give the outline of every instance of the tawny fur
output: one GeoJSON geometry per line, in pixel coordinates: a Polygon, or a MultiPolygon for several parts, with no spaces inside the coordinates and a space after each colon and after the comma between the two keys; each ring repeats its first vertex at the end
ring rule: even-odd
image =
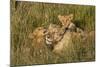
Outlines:
{"type": "Polygon", "coordinates": [[[42,28],[44,27],[39,27],[37,28],[33,31],[33,32],[29,34],[29,38],[32,39],[35,45],[35,46],[40,47],[41,47],[41,46],[44,41],[44,35],[46,34],[44,34],[46,30],[47,29],[42,28]]]}
{"type": "Polygon", "coordinates": [[[73,18],[73,14],[68,14],[70,15],[65,15],[61,16],[63,15],[58,15],[58,18],[64,27],[68,28],[69,24],[72,22],[73,18]]]}

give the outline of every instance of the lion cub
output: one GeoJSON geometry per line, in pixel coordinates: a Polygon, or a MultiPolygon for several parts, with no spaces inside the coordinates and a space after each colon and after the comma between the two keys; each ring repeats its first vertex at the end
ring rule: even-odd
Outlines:
{"type": "Polygon", "coordinates": [[[61,23],[63,28],[67,28],[69,30],[73,32],[83,32],[82,29],[81,29],[77,27],[76,26],[72,21],[73,21],[73,14],[68,14],[70,15],[58,15],[58,18],[61,23]]]}
{"type": "Polygon", "coordinates": [[[47,46],[51,49],[54,49],[52,48],[56,45],[54,44],[58,44],[56,43],[59,42],[62,38],[65,31],[66,30],[62,29],[59,25],[54,24],[50,24],[46,32],[45,38],[47,46]]]}

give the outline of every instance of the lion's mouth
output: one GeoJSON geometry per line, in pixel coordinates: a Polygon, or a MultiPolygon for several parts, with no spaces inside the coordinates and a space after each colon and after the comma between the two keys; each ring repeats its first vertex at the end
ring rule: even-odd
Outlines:
{"type": "Polygon", "coordinates": [[[47,40],[46,39],[46,44],[52,44],[52,42],[47,40]]]}
{"type": "Polygon", "coordinates": [[[46,38],[46,44],[52,44],[53,40],[48,38],[46,38]]]}

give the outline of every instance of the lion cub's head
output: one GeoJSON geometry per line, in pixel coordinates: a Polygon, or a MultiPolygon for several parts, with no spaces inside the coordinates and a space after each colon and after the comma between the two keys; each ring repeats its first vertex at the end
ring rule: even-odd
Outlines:
{"type": "Polygon", "coordinates": [[[70,24],[73,19],[73,14],[68,14],[70,15],[65,15],[61,16],[63,15],[58,15],[58,18],[62,24],[62,26],[65,26],[67,28],[70,24]]]}

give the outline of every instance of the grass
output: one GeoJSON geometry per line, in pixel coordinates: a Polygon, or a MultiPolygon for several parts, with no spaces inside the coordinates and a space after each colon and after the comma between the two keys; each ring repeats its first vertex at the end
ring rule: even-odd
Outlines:
{"type": "Polygon", "coordinates": [[[38,48],[32,46],[32,39],[31,41],[28,37],[29,33],[33,31],[36,28],[40,26],[42,26],[46,27],[51,23],[60,24],[60,22],[57,17],[59,14],[64,15],[70,14],[74,14],[74,18],[73,22],[79,27],[83,29],[88,32],[89,31],[95,31],[95,6],[74,5],[66,4],[52,4],[46,3],[28,2],[16,2],[13,0],[11,2],[11,36],[11,65],[26,65],[39,64],[43,64],[60,63],[78,62],[85,61],[94,61],[95,59],[95,38],[91,37],[89,37],[85,43],[78,39],[74,38],[73,41],[74,45],[70,45],[70,47],[68,47],[66,52],[65,55],[61,56],[58,56],[53,53],[44,46],[44,47],[38,49],[38,48]]]}

